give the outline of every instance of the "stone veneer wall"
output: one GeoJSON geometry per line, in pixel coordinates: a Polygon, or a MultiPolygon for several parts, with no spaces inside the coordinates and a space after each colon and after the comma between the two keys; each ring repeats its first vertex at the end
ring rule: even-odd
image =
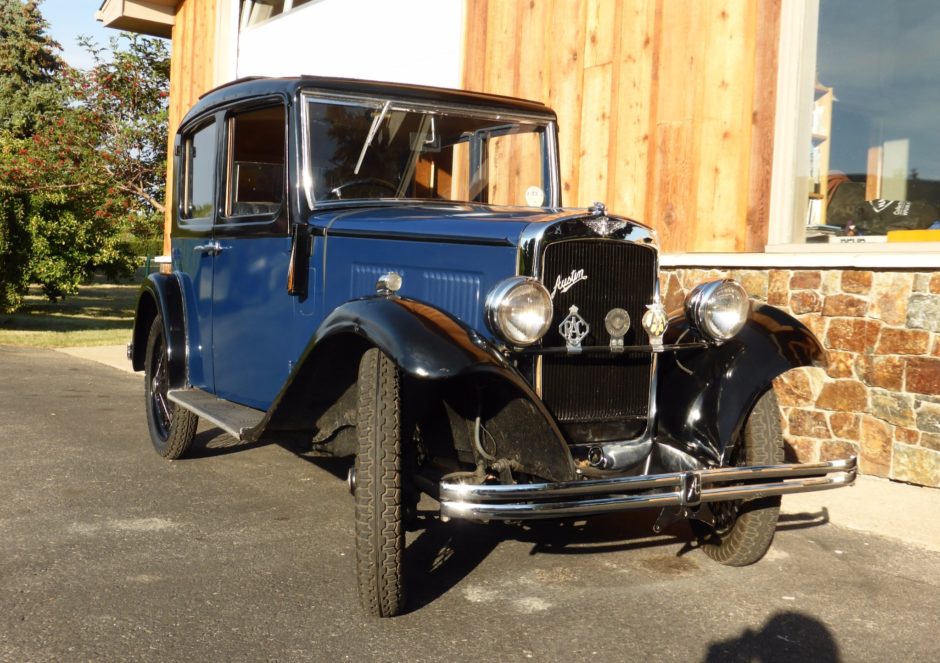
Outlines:
{"type": "Polygon", "coordinates": [[[806,462],[858,453],[861,473],[940,488],[940,272],[875,271],[847,269],[785,270],[666,268],[662,271],[661,289],[669,312],[680,307],[687,292],[702,281],[730,277],[739,281],[754,299],[786,310],[813,330],[828,351],[828,369],[803,368],[788,372],[774,384],[782,407],[783,426],[791,457],[806,462]]]}

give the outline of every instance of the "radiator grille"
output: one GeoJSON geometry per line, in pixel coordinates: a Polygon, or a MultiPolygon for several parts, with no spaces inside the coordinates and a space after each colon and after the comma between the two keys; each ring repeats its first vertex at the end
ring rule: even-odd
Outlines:
{"type": "MultiPolygon", "coordinates": [[[[563,279],[582,269],[587,278],[576,283],[566,292],[556,292],[553,299],[555,311],[553,323],[543,342],[546,347],[565,346],[558,327],[573,305],[577,305],[580,314],[590,325],[590,333],[582,342],[583,346],[608,345],[610,340],[603,323],[607,312],[616,307],[624,308],[631,317],[631,327],[624,339],[625,345],[646,344],[648,339],[640,324],[646,305],[652,301],[656,276],[656,255],[654,249],[624,241],[590,239],[563,241],[550,244],[544,249],[542,275],[544,284],[551,292],[559,276],[563,279]]],[[[563,355],[545,355],[542,361],[542,397],[558,420],[565,422],[608,421],[625,418],[646,417],[648,413],[652,355],[643,353],[563,355]]]]}

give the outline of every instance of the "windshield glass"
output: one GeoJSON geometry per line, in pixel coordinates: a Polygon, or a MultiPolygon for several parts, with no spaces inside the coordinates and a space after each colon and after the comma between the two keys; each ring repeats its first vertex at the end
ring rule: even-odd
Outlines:
{"type": "Polygon", "coordinates": [[[468,201],[500,205],[547,206],[551,204],[551,180],[549,168],[548,120],[442,107],[415,107],[393,101],[336,99],[308,97],[306,101],[306,153],[305,158],[308,192],[311,202],[322,203],[336,201],[382,199],[406,199],[468,201]]]}

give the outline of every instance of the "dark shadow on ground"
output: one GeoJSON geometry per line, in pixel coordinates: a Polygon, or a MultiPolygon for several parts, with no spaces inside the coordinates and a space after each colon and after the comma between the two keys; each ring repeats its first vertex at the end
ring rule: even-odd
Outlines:
{"type": "Polygon", "coordinates": [[[838,645],[829,629],[816,618],[797,612],[781,612],[772,616],[760,631],[745,630],[739,637],[712,644],[703,663],[745,662],[750,663],[767,663],[812,661],[816,663],[836,663],[841,660],[838,645]]]}
{"type": "Polygon", "coordinates": [[[269,442],[241,442],[218,427],[211,426],[198,431],[189,450],[182,460],[196,460],[210,458],[245,451],[267,445],[269,442]]]}

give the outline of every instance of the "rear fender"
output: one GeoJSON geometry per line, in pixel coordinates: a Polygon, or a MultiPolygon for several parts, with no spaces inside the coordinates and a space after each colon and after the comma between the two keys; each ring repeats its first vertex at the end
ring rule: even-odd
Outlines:
{"type": "Polygon", "coordinates": [[[159,314],[162,318],[167,347],[169,388],[179,388],[186,385],[186,329],[182,295],[179,280],[173,275],[155,273],[149,275],[142,285],[137,300],[134,326],[132,334],[132,365],[135,371],[144,370],[146,350],[149,332],[155,317],[159,314]]]}
{"type": "MultiPolygon", "coordinates": [[[[425,393],[444,393],[447,386],[469,379],[494,380],[520,401],[516,407],[504,407],[503,411],[525,416],[529,434],[519,435],[518,421],[512,426],[513,434],[496,435],[500,440],[500,456],[516,460],[524,470],[550,480],[565,480],[574,477],[574,467],[563,436],[547,409],[522,376],[486,338],[445,312],[418,301],[395,297],[376,297],[350,301],[334,310],[319,327],[266,416],[252,436],[258,438],[303,437],[309,439],[319,433],[326,419],[347,426],[354,417],[355,400],[352,396],[356,382],[360,357],[369,347],[379,347],[411,381],[425,385],[438,382],[441,389],[423,389],[425,393]]],[[[509,422],[510,417],[503,416],[493,420],[509,422]]]]}
{"type": "MultiPolygon", "coordinates": [[[[779,309],[765,305],[755,305],[743,329],[732,339],[717,346],[660,354],[657,391],[658,432],[660,440],[696,457],[708,464],[725,464],[738,439],[747,417],[761,395],[770,388],[775,378],[793,368],[825,365],[825,351],[813,333],[799,321],[779,309]]],[[[674,343],[693,334],[683,317],[672,319],[664,341],[674,343]]]]}

